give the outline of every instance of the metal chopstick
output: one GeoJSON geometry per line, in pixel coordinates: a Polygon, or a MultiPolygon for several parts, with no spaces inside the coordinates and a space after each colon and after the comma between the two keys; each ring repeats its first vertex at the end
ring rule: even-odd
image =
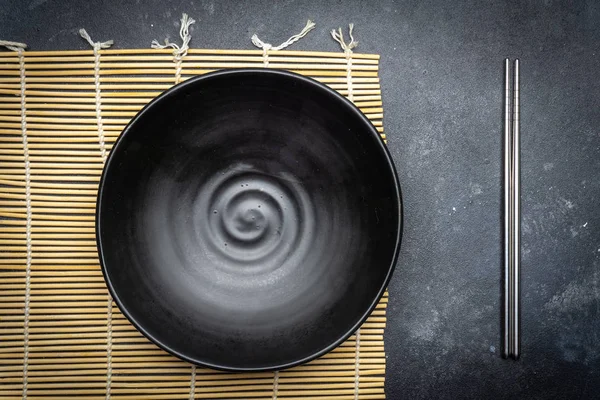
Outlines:
{"type": "Polygon", "coordinates": [[[503,343],[503,355],[506,359],[512,352],[512,315],[512,278],[512,248],[513,244],[512,225],[512,192],[511,188],[512,184],[512,147],[511,122],[512,112],[511,107],[510,64],[510,60],[506,57],[504,68],[504,320],[503,343]]]}
{"type": "Polygon", "coordinates": [[[520,81],[519,60],[517,58],[514,63],[513,92],[513,105],[512,126],[513,146],[512,150],[513,154],[513,233],[513,277],[514,281],[513,286],[513,333],[512,356],[517,360],[520,355],[520,294],[520,191],[520,93],[519,91],[520,81]]]}

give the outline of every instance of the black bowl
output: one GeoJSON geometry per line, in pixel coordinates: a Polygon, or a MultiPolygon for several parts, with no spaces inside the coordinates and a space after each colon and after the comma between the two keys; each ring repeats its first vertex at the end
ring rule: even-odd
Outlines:
{"type": "Polygon", "coordinates": [[[96,223],[99,256],[107,285],[121,311],[149,339],[172,354],[194,363],[223,370],[279,370],[309,361],[333,349],[353,333],[368,316],[382,296],[396,262],[401,236],[401,205],[399,185],[392,160],[375,128],[352,103],[320,83],[293,73],[262,69],[221,71],[188,80],[161,95],[142,110],[125,129],[110,154],[103,173],[98,196],[96,223]]]}

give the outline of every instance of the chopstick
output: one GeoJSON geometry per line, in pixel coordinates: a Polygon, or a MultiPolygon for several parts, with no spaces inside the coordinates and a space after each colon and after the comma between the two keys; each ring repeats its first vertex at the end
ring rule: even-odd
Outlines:
{"type": "Polygon", "coordinates": [[[520,95],[519,90],[520,82],[519,59],[514,61],[512,76],[512,89],[511,82],[510,60],[506,58],[504,68],[504,182],[504,320],[503,343],[503,357],[518,359],[520,355],[520,95]],[[511,88],[512,90],[512,103],[511,100],[511,88]]]}
{"type": "Polygon", "coordinates": [[[511,188],[512,172],[512,156],[511,97],[510,60],[505,58],[504,95],[504,320],[503,343],[503,356],[507,359],[512,352],[512,330],[511,318],[512,314],[512,253],[513,240],[512,229],[512,192],[511,188]]]}
{"type": "Polygon", "coordinates": [[[513,133],[513,198],[513,282],[513,334],[512,357],[517,360],[520,355],[520,328],[519,324],[520,320],[520,94],[519,90],[520,82],[519,60],[517,58],[514,63],[513,90],[513,118],[512,123],[513,133]]]}

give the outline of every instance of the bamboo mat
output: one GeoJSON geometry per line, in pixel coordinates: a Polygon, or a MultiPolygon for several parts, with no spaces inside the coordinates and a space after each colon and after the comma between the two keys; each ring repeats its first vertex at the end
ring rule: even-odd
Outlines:
{"type": "MultiPolygon", "coordinates": [[[[97,187],[106,155],[129,120],[149,101],[174,84],[177,74],[171,50],[100,50],[96,58],[93,51],[1,52],[0,58],[0,399],[44,398],[147,399],[237,398],[256,399],[383,399],[385,367],[383,332],[386,322],[387,293],[363,327],[336,350],[306,365],[275,373],[225,373],[193,366],[166,353],[147,340],[129,323],[110,299],[101,273],[96,249],[94,219],[97,187]]],[[[270,68],[286,69],[315,78],[352,99],[371,120],[383,137],[382,116],[383,111],[378,73],[379,55],[352,54],[350,59],[343,53],[281,51],[268,54],[270,68]]],[[[261,50],[210,50],[190,49],[181,63],[181,80],[223,68],[263,67],[264,56],[261,50]]]]}

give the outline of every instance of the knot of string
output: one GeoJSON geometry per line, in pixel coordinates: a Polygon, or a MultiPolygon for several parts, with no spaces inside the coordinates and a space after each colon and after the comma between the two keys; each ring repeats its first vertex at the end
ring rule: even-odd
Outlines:
{"type": "Polygon", "coordinates": [[[27,45],[23,43],[17,42],[12,41],[0,40],[0,46],[2,46],[12,51],[18,52],[23,50],[27,48],[27,45]]]}
{"type": "Polygon", "coordinates": [[[96,54],[97,50],[110,48],[114,43],[114,41],[113,40],[109,40],[104,42],[93,42],[91,38],[85,29],[81,28],[79,31],[80,36],[86,40],[93,48],[96,54]]]}
{"type": "Polygon", "coordinates": [[[310,20],[308,20],[305,26],[300,33],[292,36],[284,42],[277,46],[273,46],[272,44],[264,42],[255,34],[251,37],[252,44],[257,47],[263,50],[263,63],[265,67],[268,67],[269,62],[268,59],[268,52],[271,50],[277,51],[285,48],[289,46],[305,36],[313,29],[315,28],[315,23],[310,20]]]}
{"type": "Polygon", "coordinates": [[[173,50],[174,62],[180,61],[186,55],[189,48],[189,44],[191,40],[191,35],[189,31],[190,26],[196,22],[193,18],[189,18],[188,14],[183,13],[181,20],[180,32],[180,37],[182,40],[181,46],[175,43],[170,43],[168,39],[165,39],[164,44],[159,43],[156,39],[152,41],[151,48],[157,49],[172,48],[173,50]]]}
{"type": "Polygon", "coordinates": [[[338,28],[338,31],[332,29],[331,34],[334,40],[339,43],[342,49],[346,53],[346,58],[350,58],[352,53],[352,49],[354,49],[359,43],[354,39],[353,34],[354,24],[350,22],[349,26],[349,30],[350,42],[346,44],[341,28],[338,28]]]}
{"type": "Polygon", "coordinates": [[[341,28],[338,28],[338,30],[332,30],[331,34],[334,40],[339,43],[346,56],[347,64],[346,68],[347,76],[348,100],[353,101],[352,69],[352,56],[353,50],[359,43],[354,39],[353,34],[354,25],[351,22],[349,25],[349,30],[350,42],[346,44],[341,28]]]}
{"type": "Polygon", "coordinates": [[[189,32],[190,26],[196,22],[193,18],[189,18],[188,14],[183,13],[181,18],[180,35],[182,42],[181,46],[177,44],[169,42],[166,38],[163,45],[156,40],[153,40],[151,44],[151,48],[158,49],[173,48],[173,60],[176,64],[175,81],[176,85],[180,81],[182,68],[182,60],[187,54],[189,48],[189,44],[191,40],[191,33],[189,32]]]}

